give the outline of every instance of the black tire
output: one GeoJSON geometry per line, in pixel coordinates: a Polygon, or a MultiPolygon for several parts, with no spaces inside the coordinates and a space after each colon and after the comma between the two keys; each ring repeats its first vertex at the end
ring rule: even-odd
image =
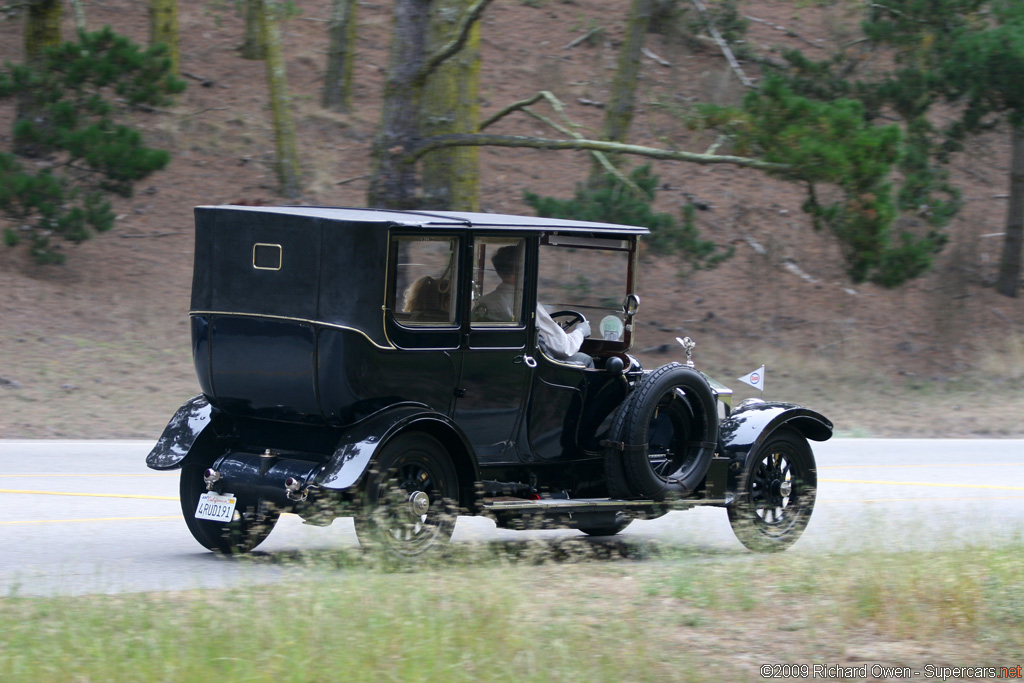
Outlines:
{"type": "Polygon", "coordinates": [[[668,496],[688,496],[703,481],[715,449],[717,439],[718,421],[714,395],[706,380],[694,369],[672,362],[654,371],[639,384],[624,404],[613,425],[612,442],[623,443],[622,453],[615,453],[613,448],[606,454],[606,473],[609,477],[609,489],[614,485],[614,463],[608,463],[607,459],[620,458],[628,489],[636,496],[644,499],[661,500],[668,496]]]}
{"type": "Polygon", "coordinates": [[[265,540],[277,523],[280,513],[260,499],[248,499],[238,496],[233,521],[226,523],[195,519],[195,514],[200,495],[208,491],[202,475],[213,462],[214,458],[204,458],[194,463],[182,465],[179,489],[181,509],[188,529],[199,543],[210,550],[223,554],[245,553],[252,550],[265,540]]]}
{"type": "Polygon", "coordinates": [[[736,503],[728,508],[729,521],[737,537],[744,546],[755,552],[778,552],[790,547],[800,536],[807,525],[813,511],[816,497],[816,464],[809,444],[803,436],[789,428],[783,428],[771,434],[749,461],[740,478],[736,503]]]}
{"type": "MultiPolygon", "coordinates": [[[[626,475],[622,452],[613,448],[606,447],[604,457],[606,483],[609,497],[613,499],[627,499],[633,497],[633,492],[626,475]]],[[[628,395],[617,410],[608,433],[609,441],[615,443],[621,443],[626,416],[630,411],[630,403],[636,392],[628,395]]]]}
{"type": "Polygon", "coordinates": [[[577,529],[588,536],[614,536],[629,526],[632,520],[624,520],[622,521],[617,521],[611,524],[603,526],[583,527],[577,529]]]}
{"type": "Polygon", "coordinates": [[[456,470],[444,446],[432,436],[421,433],[406,433],[386,443],[367,480],[361,509],[354,520],[357,536],[363,548],[383,550],[397,558],[412,559],[439,552],[446,547],[454,530],[457,515],[458,483],[456,470]]]}

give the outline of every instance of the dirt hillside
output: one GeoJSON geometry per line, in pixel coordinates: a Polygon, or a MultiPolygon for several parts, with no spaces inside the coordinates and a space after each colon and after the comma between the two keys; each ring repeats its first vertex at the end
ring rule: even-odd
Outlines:
{"type": "MultiPolygon", "coordinates": [[[[674,338],[685,333],[697,340],[697,365],[734,387],[740,397],[757,393],[733,379],[765,363],[768,397],[802,402],[828,414],[843,435],[1024,436],[1024,300],[1000,297],[991,290],[1005,216],[1009,160],[1009,132],[996,129],[950,165],[953,180],[964,192],[966,207],[949,227],[950,241],[932,273],[895,292],[848,282],[835,241],[815,231],[801,209],[801,189],[751,171],[659,161],[653,165],[662,182],[657,208],[675,213],[686,200],[699,202],[698,225],[705,237],[736,248],[736,256],[718,269],[681,278],[674,260],[644,257],[638,354],[648,367],[682,357],[674,338]]],[[[133,116],[151,144],[172,151],[173,163],[141,184],[134,198],[119,201],[117,228],[80,245],[65,245],[66,265],[37,268],[20,249],[0,249],[0,438],[156,437],[176,407],[198,391],[191,364],[187,317],[192,259],[192,206],[223,203],[281,203],[269,165],[273,152],[263,64],[238,57],[243,25],[231,2],[181,2],[181,66],[190,86],[171,109],[133,116]]],[[[599,129],[628,4],[622,0],[509,0],[489,7],[482,25],[481,115],[545,89],[555,92],[586,135],[599,129]],[[603,28],[599,40],[566,47],[591,28],[603,28]]],[[[369,147],[377,121],[391,19],[391,3],[360,3],[356,107],[350,115],[329,114],[319,107],[326,47],[327,0],[302,0],[301,14],[286,22],[284,38],[306,188],[302,204],[365,206],[369,147]]],[[[744,89],[718,50],[675,36],[651,34],[638,90],[639,102],[631,142],[705,152],[715,137],[688,129],[684,117],[695,101],[737,102],[744,89]]],[[[815,57],[858,34],[853,2],[797,3],[780,0],[748,0],[742,12],[751,17],[747,41],[758,54],[775,55],[784,47],[799,47],[815,57]]],[[[522,191],[568,197],[590,165],[583,153],[485,149],[480,153],[484,211],[529,213],[522,191]]],[[[144,3],[108,0],[85,3],[90,29],[107,25],[145,42],[147,22],[144,3]]],[[[21,17],[0,21],[0,60],[21,59],[21,17]]],[[[548,134],[540,121],[520,115],[495,126],[494,133],[548,134]]],[[[0,139],[9,145],[11,106],[0,107],[0,139]]],[[[70,10],[64,25],[65,37],[74,32],[70,10]]],[[[756,64],[744,63],[747,74],[758,76],[756,64]]]]}

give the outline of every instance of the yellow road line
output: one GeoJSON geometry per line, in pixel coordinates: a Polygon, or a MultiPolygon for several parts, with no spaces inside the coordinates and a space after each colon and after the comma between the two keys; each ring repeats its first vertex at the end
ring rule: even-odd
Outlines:
{"type": "Polygon", "coordinates": [[[178,497],[144,495],[132,494],[87,493],[28,490],[0,489],[0,493],[45,495],[68,496],[92,497],[115,498],[145,499],[152,500],[168,500],[179,501],[178,497]]]}
{"type": "Polygon", "coordinates": [[[175,520],[181,520],[181,515],[176,515],[172,516],[155,516],[133,517],[112,517],[42,520],[6,521],[0,521],[0,525],[16,525],[39,524],[62,523],[87,522],[129,521],[175,520]]]}
{"type": "Polygon", "coordinates": [[[860,484],[906,486],[934,487],[941,488],[954,488],[977,489],[995,490],[1024,491],[1024,487],[971,484],[953,484],[922,482],[885,481],[867,480],[838,479],[819,479],[820,482],[860,484]]]}

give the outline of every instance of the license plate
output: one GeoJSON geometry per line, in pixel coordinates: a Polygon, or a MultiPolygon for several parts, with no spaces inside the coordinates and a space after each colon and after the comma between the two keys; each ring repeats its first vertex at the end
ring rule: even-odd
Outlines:
{"type": "Polygon", "coordinates": [[[236,504],[235,495],[229,493],[221,494],[208,492],[201,494],[195,515],[195,519],[223,522],[231,522],[236,504]]]}

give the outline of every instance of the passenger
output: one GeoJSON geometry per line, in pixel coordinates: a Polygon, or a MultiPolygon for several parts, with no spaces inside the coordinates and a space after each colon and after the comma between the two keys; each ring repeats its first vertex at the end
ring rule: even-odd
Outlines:
{"type": "MultiPolygon", "coordinates": [[[[511,322],[516,320],[514,308],[517,286],[516,279],[517,247],[509,245],[498,249],[492,257],[491,262],[501,282],[494,290],[480,297],[473,306],[473,319],[478,321],[497,322],[511,322]]],[[[578,324],[572,332],[566,333],[551,317],[538,301],[536,315],[538,331],[538,344],[545,353],[556,359],[590,368],[594,367],[593,359],[588,355],[579,351],[584,339],[590,335],[590,324],[585,320],[578,324]]]]}
{"type": "Polygon", "coordinates": [[[450,281],[446,279],[439,279],[428,276],[424,276],[417,279],[405,292],[403,311],[411,314],[410,319],[414,321],[450,321],[450,281]]]}

